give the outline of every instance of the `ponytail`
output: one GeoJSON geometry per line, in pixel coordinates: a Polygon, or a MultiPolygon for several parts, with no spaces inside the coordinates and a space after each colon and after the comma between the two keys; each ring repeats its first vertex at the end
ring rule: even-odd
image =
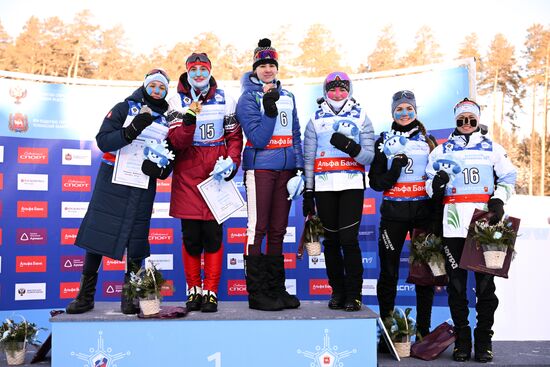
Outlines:
{"type": "Polygon", "coordinates": [[[432,149],[435,149],[435,145],[436,146],[434,142],[427,134],[425,127],[421,122],[417,120],[419,129],[422,134],[425,138],[430,150],[430,152],[434,150],[432,149]]]}

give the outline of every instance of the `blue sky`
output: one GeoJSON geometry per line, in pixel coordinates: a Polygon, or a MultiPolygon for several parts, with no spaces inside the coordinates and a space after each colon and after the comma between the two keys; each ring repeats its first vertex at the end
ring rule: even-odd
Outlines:
{"type": "Polygon", "coordinates": [[[19,0],[15,1],[3,0],[0,4],[0,21],[11,36],[17,35],[31,14],[42,19],[56,15],[69,22],[77,12],[84,9],[90,9],[94,17],[92,21],[106,29],[120,23],[124,28],[133,52],[147,52],[155,47],[170,48],[178,42],[187,41],[199,33],[209,31],[216,33],[224,43],[231,43],[241,49],[250,49],[254,47],[258,39],[276,31],[281,25],[290,24],[289,39],[297,42],[302,39],[309,25],[313,23],[321,23],[331,30],[335,39],[341,46],[341,56],[349,65],[356,66],[364,61],[372,51],[383,26],[392,24],[402,53],[414,45],[414,33],[423,24],[431,26],[444,53],[454,56],[463,36],[473,31],[479,33],[481,50],[485,50],[495,33],[501,32],[519,49],[523,43],[526,29],[534,23],[550,24],[550,1],[542,0],[476,0],[447,1],[443,0],[337,1],[318,0],[314,1],[281,0],[271,1],[232,1],[224,0],[196,1],[166,0],[154,2],[139,0],[19,0]]]}

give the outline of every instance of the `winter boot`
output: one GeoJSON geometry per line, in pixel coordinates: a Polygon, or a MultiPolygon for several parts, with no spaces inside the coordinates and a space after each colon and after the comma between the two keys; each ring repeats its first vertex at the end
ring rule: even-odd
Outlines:
{"type": "Polygon", "coordinates": [[[203,290],[202,304],[201,311],[204,312],[217,312],[218,302],[216,293],[212,291],[206,290],[204,292],[203,290]]]}
{"type": "Polygon", "coordinates": [[[130,278],[130,274],[126,273],[124,277],[124,283],[121,296],[121,312],[124,314],[138,314],[140,310],[138,303],[138,300],[129,296],[128,292],[130,288],[130,283],[129,285],[130,278]]]}
{"type": "Polygon", "coordinates": [[[464,362],[471,359],[472,341],[471,330],[470,326],[458,327],[455,326],[455,330],[457,338],[455,342],[455,347],[452,355],[454,361],[464,362]]]}
{"type": "Polygon", "coordinates": [[[474,339],[475,343],[474,348],[474,356],[475,360],[479,362],[486,363],[492,361],[493,357],[492,346],[492,342],[493,330],[479,330],[477,327],[474,331],[474,339]]]}
{"type": "Polygon", "coordinates": [[[300,307],[300,300],[295,296],[288,293],[285,286],[285,280],[284,257],[283,255],[267,255],[263,257],[266,263],[267,277],[270,290],[280,299],[282,300],[285,309],[292,309],[300,307]]]}
{"type": "Polygon", "coordinates": [[[186,304],[186,307],[188,311],[197,311],[202,309],[203,296],[202,293],[203,293],[201,287],[196,286],[192,286],[188,291],[188,296],[186,304]]]}
{"type": "Polygon", "coordinates": [[[248,295],[249,308],[254,309],[268,311],[278,311],[285,308],[283,301],[279,298],[269,288],[267,280],[267,272],[263,255],[257,256],[250,256],[244,255],[245,265],[245,269],[246,283],[248,295]]]}
{"type": "Polygon", "coordinates": [[[345,305],[345,296],[344,294],[333,291],[330,299],[328,303],[328,307],[333,310],[344,309],[345,305]]]}
{"type": "Polygon", "coordinates": [[[362,303],[361,296],[357,296],[359,297],[346,297],[346,301],[344,305],[344,310],[350,312],[360,311],[362,306],[362,303]]]}
{"type": "Polygon", "coordinates": [[[82,274],[81,279],[79,292],[77,296],[66,308],[66,312],[69,314],[80,314],[88,311],[94,309],[94,299],[95,293],[98,276],[97,272],[93,274],[82,274]]]}

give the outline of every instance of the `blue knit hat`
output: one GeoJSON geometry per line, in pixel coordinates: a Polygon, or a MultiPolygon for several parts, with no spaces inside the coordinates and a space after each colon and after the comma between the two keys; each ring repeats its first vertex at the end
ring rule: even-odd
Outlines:
{"type": "Polygon", "coordinates": [[[165,71],[161,69],[154,69],[147,73],[147,74],[144,80],[143,86],[146,88],[152,81],[157,81],[161,83],[165,86],[167,91],[169,88],[169,80],[167,75],[165,71]]]}
{"type": "Polygon", "coordinates": [[[402,103],[407,103],[411,105],[414,109],[415,112],[417,112],[416,102],[414,93],[411,91],[407,90],[403,90],[395,93],[392,98],[392,115],[393,115],[396,108],[402,103]]]}

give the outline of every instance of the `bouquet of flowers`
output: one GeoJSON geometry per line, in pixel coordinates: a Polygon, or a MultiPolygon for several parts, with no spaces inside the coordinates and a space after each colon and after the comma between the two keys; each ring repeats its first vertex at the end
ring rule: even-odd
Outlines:
{"type": "Polygon", "coordinates": [[[135,273],[131,271],[129,285],[125,290],[129,298],[139,298],[140,308],[145,315],[152,315],[160,312],[160,301],[162,297],[161,292],[163,286],[166,282],[161,272],[157,269],[155,265],[151,263],[150,267],[142,267],[135,273]]]}
{"type": "Polygon", "coordinates": [[[321,237],[324,236],[324,229],[320,220],[318,216],[314,215],[308,218],[304,226],[304,243],[309,256],[319,256],[321,253],[321,237]]]}
{"type": "Polygon", "coordinates": [[[506,215],[496,224],[490,225],[486,219],[482,219],[474,222],[470,228],[470,233],[475,242],[477,247],[483,250],[486,266],[491,269],[498,269],[502,268],[505,256],[509,249],[515,254],[514,245],[517,234],[512,227],[513,224],[506,215]]]}
{"type": "Polygon", "coordinates": [[[409,263],[412,264],[416,262],[424,263],[428,264],[434,276],[438,276],[445,275],[445,260],[442,249],[442,238],[430,233],[420,233],[413,238],[410,245],[410,250],[409,263]]]}
{"type": "Polygon", "coordinates": [[[415,322],[409,316],[412,310],[411,308],[406,308],[404,312],[402,309],[396,308],[392,313],[392,315],[383,320],[384,325],[399,356],[400,357],[410,357],[410,347],[411,349],[410,337],[416,334],[415,322]]]}
{"type": "Polygon", "coordinates": [[[24,363],[26,347],[27,344],[35,345],[37,346],[41,344],[37,341],[37,335],[40,330],[47,330],[44,328],[39,328],[35,323],[27,322],[21,315],[22,321],[17,323],[13,318],[8,318],[0,325],[0,345],[5,352],[8,365],[19,365],[24,363]]]}

